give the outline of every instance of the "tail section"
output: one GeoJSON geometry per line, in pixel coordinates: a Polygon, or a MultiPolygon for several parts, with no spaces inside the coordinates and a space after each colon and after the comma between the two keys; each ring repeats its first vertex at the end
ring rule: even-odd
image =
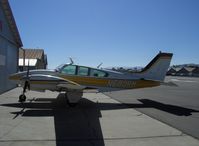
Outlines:
{"type": "Polygon", "coordinates": [[[162,53],[160,52],[144,69],[140,72],[141,78],[147,79],[149,80],[164,81],[164,79],[168,70],[173,54],[171,53],[162,53]]]}

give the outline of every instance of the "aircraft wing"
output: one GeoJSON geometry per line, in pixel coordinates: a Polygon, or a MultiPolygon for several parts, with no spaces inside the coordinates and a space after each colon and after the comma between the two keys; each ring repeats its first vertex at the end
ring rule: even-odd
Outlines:
{"type": "Polygon", "coordinates": [[[57,89],[68,90],[81,90],[85,89],[85,86],[83,86],[67,79],[62,78],[57,76],[50,75],[38,74],[32,74],[34,75],[29,75],[30,85],[31,83],[32,82],[37,81],[42,82],[46,82],[50,84],[51,83],[56,83],[56,85],[57,89]]]}
{"type": "Polygon", "coordinates": [[[63,82],[57,85],[58,88],[66,89],[75,90],[81,90],[85,89],[85,86],[80,85],[70,81],[66,82],[63,82]]]}

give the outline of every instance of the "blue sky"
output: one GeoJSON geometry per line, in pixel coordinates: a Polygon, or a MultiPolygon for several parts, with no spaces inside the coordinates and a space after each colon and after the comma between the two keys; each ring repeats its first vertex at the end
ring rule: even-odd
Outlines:
{"type": "Polygon", "coordinates": [[[195,63],[199,63],[199,0],[16,0],[9,0],[21,37],[23,43],[25,48],[43,48],[48,56],[48,68],[54,68],[60,64],[69,62],[69,57],[72,57],[76,63],[91,66],[96,66],[103,61],[103,67],[116,66],[145,66],[160,50],[164,52],[170,52],[175,53],[171,64],[195,63]]]}

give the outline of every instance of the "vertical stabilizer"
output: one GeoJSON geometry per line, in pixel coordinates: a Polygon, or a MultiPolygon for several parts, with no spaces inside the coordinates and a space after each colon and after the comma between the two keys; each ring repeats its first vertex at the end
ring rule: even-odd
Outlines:
{"type": "Polygon", "coordinates": [[[140,73],[141,77],[145,79],[152,80],[160,81],[164,81],[164,79],[168,70],[173,54],[171,53],[161,53],[161,52],[144,68],[140,73]]]}

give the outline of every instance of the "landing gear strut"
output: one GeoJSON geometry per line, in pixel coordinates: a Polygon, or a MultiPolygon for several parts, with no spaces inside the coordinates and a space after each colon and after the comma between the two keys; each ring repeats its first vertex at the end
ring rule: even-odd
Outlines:
{"type": "Polygon", "coordinates": [[[17,101],[21,102],[25,102],[26,101],[26,97],[25,94],[27,87],[30,91],[30,85],[28,81],[25,81],[25,83],[23,89],[23,93],[19,96],[19,100],[17,101]]]}

